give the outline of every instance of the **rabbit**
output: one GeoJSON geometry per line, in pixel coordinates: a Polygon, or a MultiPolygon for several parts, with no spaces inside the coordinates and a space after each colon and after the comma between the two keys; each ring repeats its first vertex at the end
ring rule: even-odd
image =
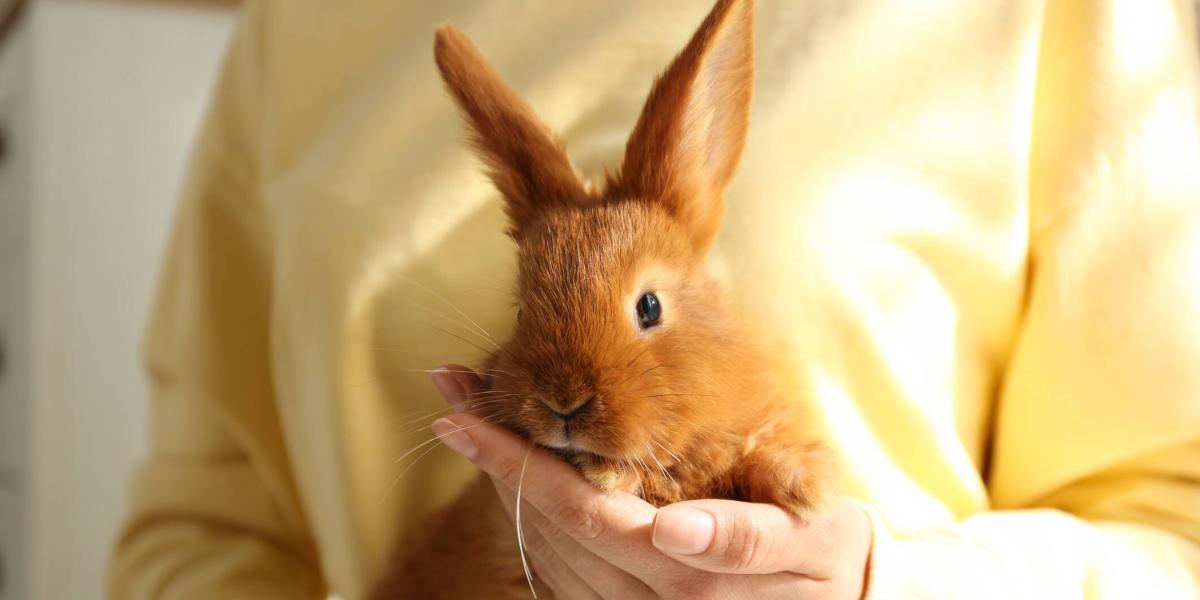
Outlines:
{"type": "MultiPolygon", "coordinates": [[[[747,134],[753,79],[753,0],[720,0],[666,71],[656,80],[628,142],[622,167],[601,185],[586,184],[573,168],[563,148],[523,100],[500,79],[465,34],[448,25],[436,31],[436,65],[474,135],[475,146],[504,202],[511,236],[519,249],[518,314],[514,332],[481,370],[490,389],[504,391],[487,402],[469,403],[474,414],[505,426],[577,467],[586,479],[603,490],[633,493],[658,506],[687,499],[718,498],[774,503],[803,518],[822,508],[834,473],[826,444],[809,430],[799,401],[785,394],[704,264],[723,217],[723,194],[739,162],[747,134]]],[[[529,598],[512,524],[489,480],[481,476],[411,544],[408,557],[375,593],[374,598],[529,598]]]]}

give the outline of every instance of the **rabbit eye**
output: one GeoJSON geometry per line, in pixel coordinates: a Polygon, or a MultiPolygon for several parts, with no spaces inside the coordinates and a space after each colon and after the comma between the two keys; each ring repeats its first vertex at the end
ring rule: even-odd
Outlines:
{"type": "Polygon", "coordinates": [[[662,306],[658,297],[653,293],[647,292],[641,296],[636,305],[636,309],[640,327],[646,329],[660,324],[662,315],[662,306]]]}
{"type": "Polygon", "coordinates": [[[517,321],[519,322],[522,320],[523,316],[523,309],[519,308],[518,309],[516,316],[517,321]]]}

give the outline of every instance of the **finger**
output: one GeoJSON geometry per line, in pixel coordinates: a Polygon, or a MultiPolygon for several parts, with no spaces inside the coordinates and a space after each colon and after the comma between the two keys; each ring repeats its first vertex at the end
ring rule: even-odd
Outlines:
{"type": "Polygon", "coordinates": [[[599,599],[603,597],[576,572],[564,558],[558,554],[541,533],[531,526],[524,530],[525,548],[538,573],[555,592],[556,597],[574,599],[599,599]]]}
{"type": "Polygon", "coordinates": [[[655,597],[648,586],[636,577],[601,558],[561,531],[532,506],[523,501],[522,516],[528,544],[530,535],[535,535],[542,541],[547,544],[556,556],[591,589],[600,591],[604,598],[638,599],[655,597]]]}
{"type": "Polygon", "coordinates": [[[502,503],[505,508],[505,512],[511,522],[514,522],[515,512],[515,493],[505,485],[492,478],[492,482],[502,503]]]}
{"type": "Polygon", "coordinates": [[[467,367],[455,364],[446,364],[434,369],[430,378],[443,397],[458,413],[469,407],[472,399],[479,398],[479,394],[486,389],[482,380],[474,371],[467,367]]]}
{"type": "Polygon", "coordinates": [[[856,531],[850,535],[838,529],[859,522],[869,529],[865,514],[859,518],[845,514],[846,510],[862,511],[848,502],[839,502],[829,510],[805,522],[777,506],[724,500],[699,500],[678,503],[659,509],[651,538],[655,546],[680,562],[703,570],[722,573],[760,574],[790,571],[818,580],[830,578],[837,572],[838,562],[844,551],[838,545],[842,539],[861,539],[856,531]]]}
{"type": "MultiPolygon", "coordinates": [[[[603,590],[607,597],[620,598],[638,598],[655,597],[649,587],[636,577],[605,561],[559,530],[532,505],[522,500],[522,526],[527,545],[534,536],[548,544],[558,560],[585,582],[588,587],[594,590],[603,590]]],[[[510,521],[514,521],[515,493],[503,484],[492,480],[510,521]]]]}
{"type": "Polygon", "coordinates": [[[692,569],[690,577],[681,578],[666,582],[657,591],[659,598],[680,599],[709,598],[755,600],[827,600],[831,598],[860,598],[847,594],[831,594],[832,589],[823,581],[812,580],[798,574],[787,572],[759,575],[737,575],[713,573],[692,569]]]}
{"type": "MultiPolygon", "coordinates": [[[[559,573],[565,568],[589,590],[603,590],[607,597],[620,598],[635,598],[652,597],[648,587],[631,575],[621,570],[587,550],[552,525],[535,507],[523,500],[521,531],[531,555],[541,562],[543,555],[550,555],[545,560],[551,573],[550,578],[565,579],[559,573]]],[[[492,480],[510,521],[514,521],[515,494],[503,484],[492,480]]],[[[554,583],[552,586],[561,597],[576,598],[575,594],[564,594],[554,583]]],[[[565,587],[577,587],[573,582],[567,581],[565,587]]]]}
{"type": "MultiPolygon", "coordinates": [[[[527,557],[538,578],[551,588],[559,598],[600,598],[597,594],[559,557],[541,534],[532,526],[527,523],[516,523],[514,518],[515,494],[506,487],[493,479],[492,482],[505,509],[505,514],[524,539],[527,557]]],[[[523,511],[533,512],[533,508],[524,502],[523,511]]],[[[528,512],[523,512],[523,522],[528,512]]]]}
{"type": "Polygon", "coordinates": [[[546,451],[535,448],[530,450],[527,442],[504,428],[486,423],[473,415],[457,414],[434,422],[434,431],[445,444],[471,460],[500,484],[514,492],[522,484],[522,496],[562,532],[601,557],[627,570],[646,565],[646,561],[661,561],[662,555],[650,545],[649,532],[656,511],[653,506],[630,494],[602,492],[584,480],[576,470],[546,451]],[[534,473],[521,483],[521,472],[534,473]]]}

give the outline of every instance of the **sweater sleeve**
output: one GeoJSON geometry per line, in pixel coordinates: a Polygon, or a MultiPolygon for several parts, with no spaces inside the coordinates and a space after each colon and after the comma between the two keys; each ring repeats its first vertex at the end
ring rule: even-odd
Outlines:
{"type": "Polygon", "coordinates": [[[896,533],[872,512],[876,532],[867,595],[869,600],[940,599],[972,598],[987,599],[1155,598],[1185,600],[1200,595],[1200,443],[1193,443],[1159,453],[1063,487],[1055,496],[1032,504],[1047,507],[985,512],[972,516],[953,528],[896,533]]]}
{"type": "Polygon", "coordinates": [[[1030,253],[1026,308],[997,404],[988,483],[994,510],[974,515],[948,529],[932,531],[894,531],[877,516],[868,594],[872,598],[1195,598],[1200,595],[1200,140],[1197,53],[1192,5],[1185,1],[1051,0],[1046,7],[1039,51],[1030,142],[1030,253]]]}
{"type": "Polygon", "coordinates": [[[270,281],[270,246],[256,189],[258,111],[260,78],[260,6],[251,3],[243,13],[190,165],[144,348],[152,389],[150,452],[136,472],[130,490],[130,508],[109,564],[109,595],[114,598],[319,598],[325,595],[316,556],[288,466],[272,388],[268,340],[270,281]]]}

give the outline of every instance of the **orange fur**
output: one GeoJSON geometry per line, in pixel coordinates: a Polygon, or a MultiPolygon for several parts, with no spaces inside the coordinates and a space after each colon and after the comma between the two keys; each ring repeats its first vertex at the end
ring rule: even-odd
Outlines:
{"type": "Polygon", "coordinates": [[[537,214],[552,208],[564,208],[591,203],[582,183],[559,142],[523,99],[501,80],[465,34],[450,25],[438,30],[435,41],[435,58],[446,84],[471,126],[475,145],[488,167],[490,177],[505,199],[505,208],[512,224],[510,231],[515,237],[537,214]]]}
{"type": "MultiPolygon", "coordinates": [[[[501,81],[464,34],[448,26],[438,30],[435,54],[445,81],[473,129],[478,148],[505,200],[519,254],[518,296],[523,314],[513,334],[487,364],[489,387],[513,396],[476,406],[474,413],[498,422],[575,464],[587,479],[603,489],[634,492],[655,505],[711,497],[775,503],[803,517],[820,507],[832,473],[824,446],[808,432],[796,402],[786,399],[705,266],[705,256],[722,220],[722,193],[733,175],[746,139],[753,74],[752,0],[721,0],[652,90],[628,145],[622,170],[599,192],[587,193],[561,147],[524,102],[501,81]],[[662,324],[644,331],[638,326],[634,303],[648,290],[657,294],[664,308],[662,324]],[[582,410],[569,423],[552,414],[582,410]]],[[[376,598],[520,598],[528,596],[512,527],[490,485],[483,481],[467,490],[411,548],[410,556],[376,594],[376,598]]]]}

